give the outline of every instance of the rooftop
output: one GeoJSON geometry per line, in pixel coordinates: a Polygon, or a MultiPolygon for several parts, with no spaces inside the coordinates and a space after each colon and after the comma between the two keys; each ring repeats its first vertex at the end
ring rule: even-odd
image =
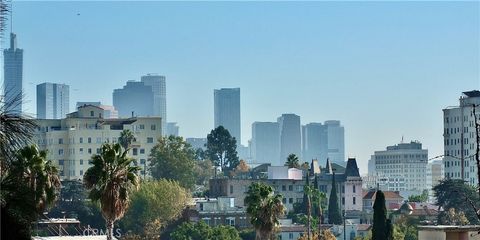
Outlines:
{"type": "MultiPolygon", "coordinates": [[[[385,199],[399,199],[399,198],[403,199],[403,198],[399,193],[398,191],[381,191],[384,193],[385,197],[385,199]]],[[[372,199],[372,200],[376,198],[376,195],[377,191],[369,191],[364,194],[363,199],[372,199]]]]}
{"type": "Polygon", "coordinates": [[[473,91],[468,91],[462,93],[467,97],[480,97],[480,91],[476,90],[471,90],[473,91]]]}

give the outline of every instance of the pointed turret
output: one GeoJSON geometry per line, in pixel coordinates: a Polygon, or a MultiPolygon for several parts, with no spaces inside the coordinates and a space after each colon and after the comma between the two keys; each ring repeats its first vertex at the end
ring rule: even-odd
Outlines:
{"type": "Polygon", "coordinates": [[[326,171],[328,174],[332,174],[333,172],[332,166],[330,160],[329,162],[329,158],[327,158],[326,167],[325,166],[326,170],[326,171]]]}

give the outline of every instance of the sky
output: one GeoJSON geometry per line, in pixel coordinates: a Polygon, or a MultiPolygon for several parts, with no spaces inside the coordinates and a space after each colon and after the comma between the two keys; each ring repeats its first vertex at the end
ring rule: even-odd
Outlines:
{"type": "MultiPolygon", "coordinates": [[[[26,110],[35,115],[35,85],[44,82],[64,83],[70,85],[70,110],[79,101],[100,101],[105,104],[112,104],[112,89],[120,88],[129,80],[137,80],[146,73],[156,73],[167,76],[167,121],[178,123],[182,137],[204,137],[213,127],[213,90],[225,87],[241,87],[242,143],[246,145],[251,136],[251,124],[255,121],[274,121],[283,113],[294,113],[301,116],[302,124],[335,119],[341,121],[345,128],[346,156],[357,158],[361,173],[367,173],[367,161],[374,152],[402,141],[418,140],[428,149],[430,158],[443,153],[443,137],[442,108],[457,105],[461,92],[480,88],[480,2],[467,2],[181,2],[21,2],[13,3],[13,29],[17,36],[18,46],[24,49],[24,83],[27,99],[26,110]]],[[[4,38],[2,44],[3,48],[9,40],[4,38]]]]}

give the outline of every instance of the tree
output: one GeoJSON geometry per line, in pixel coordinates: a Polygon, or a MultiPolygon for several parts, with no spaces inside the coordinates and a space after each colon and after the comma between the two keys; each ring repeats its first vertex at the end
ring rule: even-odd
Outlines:
{"type": "Polygon", "coordinates": [[[338,199],[335,178],[335,173],[333,173],[332,180],[332,187],[329,200],[328,213],[329,223],[332,224],[338,225],[342,224],[342,217],[338,203],[338,199]]]}
{"type": "Polygon", "coordinates": [[[151,151],[150,158],[150,169],[153,179],[166,179],[178,181],[182,187],[189,189],[193,189],[195,182],[195,154],[193,148],[180,137],[175,136],[171,136],[159,138],[157,143],[151,151]]]}
{"type": "Polygon", "coordinates": [[[242,159],[242,160],[239,161],[239,163],[235,169],[236,172],[240,173],[244,173],[248,172],[250,168],[246,162],[246,161],[242,159]]]}
{"type": "MultiPolygon", "coordinates": [[[[480,206],[480,200],[478,196],[477,192],[475,188],[466,184],[460,179],[443,179],[440,183],[433,187],[434,195],[436,198],[436,205],[446,210],[454,207],[457,212],[463,212],[468,220],[471,224],[478,224],[479,222],[473,206],[480,206]]],[[[441,215],[440,213],[438,220],[440,223],[442,220],[441,215]]]]}
{"type": "Polygon", "coordinates": [[[23,148],[18,151],[15,161],[12,161],[9,167],[1,177],[1,208],[2,239],[26,239],[30,238],[31,223],[37,219],[38,215],[53,204],[58,196],[61,184],[58,175],[58,171],[51,161],[46,160],[47,153],[44,151],[39,151],[35,145],[31,145],[23,148]]]}
{"type": "Polygon", "coordinates": [[[287,159],[285,163],[285,166],[288,166],[288,168],[299,168],[300,166],[298,157],[294,154],[293,153],[289,155],[288,155],[287,159]]]}
{"type": "Polygon", "coordinates": [[[427,202],[428,200],[428,189],[427,191],[426,189],[422,191],[422,194],[418,195],[413,195],[409,196],[408,201],[411,202],[427,202]]]}
{"type": "Polygon", "coordinates": [[[115,221],[121,219],[128,208],[130,201],[130,193],[137,188],[139,184],[138,172],[140,168],[136,166],[132,166],[134,162],[132,158],[127,157],[127,151],[122,149],[121,144],[116,144],[104,144],[101,149],[101,153],[92,157],[92,166],[85,172],[83,181],[87,190],[89,190],[89,198],[94,201],[99,201],[101,206],[101,211],[106,223],[107,233],[107,239],[111,240],[113,236],[113,230],[115,221]]]}
{"type": "Polygon", "coordinates": [[[219,126],[210,132],[207,136],[207,143],[206,145],[207,149],[205,153],[208,158],[213,162],[216,167],[220,167],[222,171],[229,171],[234,169],[239,164],[239,160],[237,155],[236,146],[236,139],[230,135],[227,129],[226,130],[223,126],[219,126]]]}
{"type": "Polygon", "coordinates": [[[247,208],[247,212],[250,216],[250,221],[256,231],[256,240],[266,240],[275,239],[274,233],[275,229],[278,224],[278,220],[284,213],[285,209],[282,203],[282,196],[278,194],[276,196],[272,187],[260,182],[254,182],[249,187],[244,201],[247,208]]]}
{"type": "Polygon", "coordinates": [[[179,218],[185,208],[190,196],[189,192],[185,189],[176,181],[163,179],[156,181],[146,181],[141,184],[139,190],[132,194],[130,207],[121,221],[122,229],[128,229],[146,239],[150,234],[150,239],[153,238],[152,235],[157,234],[159,235],[162,229],[171,222],[179,218]]]}
{"type": "Polygon", "coordinates": [[[372,230],[372,240],[380,240],[389,239],[389,237],[393,235],[393,231],[391,223],[387,223],[387,212],[385,204],[385,197],[382,191],[378,190],[376,193],[373,207],[374,211],[374,214],[372,230]]]}
{"type": "Polygon", "coordinates": [[[211,227],[204,222],[200,221],[196,223],[184,223],[177,228],[171,233],[170,238],[173,240],[224,240],[241,240],[238,231],[234,227],[221,225],[216,227],[211,227]]]}
{"type": "Polygon", "coordinates": [[[310,239],[308,236],[308,234],[303,234],[298,240],[336,240],[336,238],[335,236],[330,230],[326,229],[324,230],[319,231],[321,232],[314,232],[311,237],[310,239]]]}
{"type": "Polygon", "coordinates": [[[128,129],[124,129],[120,134],[120,136],[118,140],[119,144],[125,149],[130,149],[128,148],[132,145],[131,144],[135,139],[134,135],[132,131],[128,129]]]}
{"type": "Polygon", "coordinates": [[[441,224],[450,225],[459,225],[461,226],[470,224],[469,223],[469,222],[463,211],[456,211],[455,208],[451,208],[446,211],[447,212],[440,215],[441,223],[441,224]]]}
{"type": "Polygon", "coordinates": [[[310,164],[308,162],[304,162],[300,167],[300,169],[305,170],[303,171],[308,171],[310,167],[310,164]]]}
{"type": "Polygon", "coordinates": [[[195,174],[196,184],[205,186],[207,185],[209,180],[213,175],[213,165],[211,161],[209,160],[196,160],[195,163],[195,174]]]}

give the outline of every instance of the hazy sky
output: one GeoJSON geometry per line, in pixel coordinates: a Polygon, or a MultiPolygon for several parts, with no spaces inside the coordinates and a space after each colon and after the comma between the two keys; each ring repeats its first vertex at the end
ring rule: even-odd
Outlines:
{"type": "Polygon", "coordinates": [[[14,6],[14,31],[18,36],[18,45],[24,49],[24,81],[27,97],[30,101],[27,105],[29,112],[35,113],[35,85],[46,81],[70,84],[71,88],[70,99],[71,111],[76,101],[100,101],[111,105],[113,89],[122,87],[128,79],[138,80],[143,73],[158,73],[167,76],[167,91],[168,121],[178,122],[183,137],[204,137],[213,126],[213,88],[241,87],[242,143],[246,144],[251,135],[251,124],[255,121],[274,121],[283,113],[295,113],[301,116],[302,124],[333,119],[341,120],[345,127],[346,155],[358,157],[361,172],[366,172],[367,161],[373,152],[400,142],[403,135],[405,140],[420,140],[428,150],[430,157],[443,154],[442,121],[442,108],[457,104],[461,92],[479,88],[480,66],[480,6],[477,2],[206,2],[16,2],[14,6]]]}

